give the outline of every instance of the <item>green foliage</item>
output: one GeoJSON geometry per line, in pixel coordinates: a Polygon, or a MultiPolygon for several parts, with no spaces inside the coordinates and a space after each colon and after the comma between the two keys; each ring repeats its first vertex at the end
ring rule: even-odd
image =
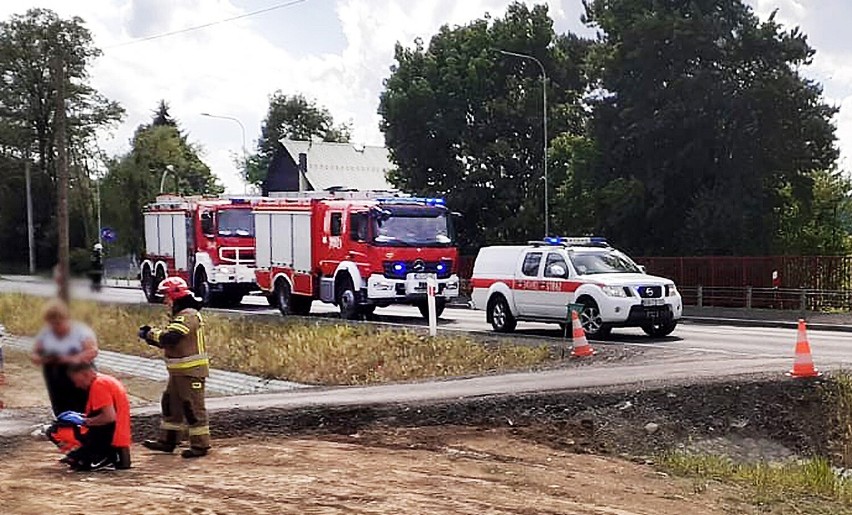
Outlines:
{"type": "Polygon", "coordinates": [[[119,237],[118,248],[128,252],[139,254],[144,246],[144,221],[142,212],[145,205],[153,201],[160,191],[160,185],[164,178],[164,191],[184,195],[213,195],[222,193],[223,189],[208,167],[199,156],[201,149],[189,141],[186,135],[179,130],[179,124],[168,115],[168,107],[161,102],[160,107],[154,114],[152,123],[138,128],[131,142],[132,147],[129,153],[111,161],[108,166],[109,170],[101,186],[104,223],[116,229],[119,237]]]}
{"type": "Polygon", "coordinates": [[[123,109],[97,92],[89,83],[88,68],[100,52],[93,44],[91,34],[80,18],[62,19],[48,9],[31,9],[25,13],[14,15],[0,23],[0,98],[0,220],[4,229],[0,234],[0,260],[26,262],[27,252],[24,162],[31,161],[37,255],[41,266],[51,266],[55,261],[57,242],[55,224],[56,193],[54,156],[56,136],[53,129],[56,99],[56,87],[52,64],[58,57],[65,65],[68,144],[70,163],[70,186],[71,246],[87,247],[91,245],[94,233],[94,199],[91,188],[92,182],[87,162],[94,154],[95,132],[119,121],[123,115],[123,109]]]}
{"type": "Polygon", "coordinates": [[[381,128],[397,168],[389,178],[402,190],[420,194],[445,196],[452,207],[465,215],[459,223],[462,243],[472,246],[501,241],[519,241],[543,235],[543,185],[542,82],[538,66],[533,62],[500,54],[497,48],[538,57],[548,72],[549,120],[552,134],[581,135],[584,116],[579,102],[585,85],[583,65],[589,43],[573,35],[556,35],[546,6],[529,7],[515,2],[502,19],[480,19],[460,27],[442,27],[426,48],[419,40],[412,49],[397,45],[394,66],[380,100],[381,128]]]}
{"type": "Polygon", "coordinates": [[[307,141],[317,139],[327,142],[349,142],[351,135],[351,128],[348,124],[336,125],[330,112],[325,108],[317,105],[315,101],[309,100],[303,95],[286,95],[277,90],[269,99],[269,107],[261,128],[261,135],[257,144],[257,151],[247,159],[245,175],[248,182],[257,185],[261,184],[267,175],[268,169],[281,139],[287,139],[307,141]]]}
{"type": "MultiPolygon", "coordinates": [[[[586,21],[600,29],[601,37],[591,54],[590,67],[595,79],[588,138],[595,142],[595,158],[573,169],[561,191],[571,193],[581,187],[595,192],[587,208],[596,222],[593,227],[636,253],[763,254],[775,252],[837,252],[847,249],[846,238],[833,216],[835,206],[841,215],[850,190],[847,183],[824,171],[833,169],[838,155],[831,118],[837,110],[823,102],[821,86],[800,76],[799,69],[810,62],[814,52],[798,29],[786,31],[771,18],[762,23],[742,1],[693,0],[689,2],[660,2],[652,0],[590,0],[586,2],[586,21]]],[[[558,202],[575,202],[568,195],[558,202]]]]}

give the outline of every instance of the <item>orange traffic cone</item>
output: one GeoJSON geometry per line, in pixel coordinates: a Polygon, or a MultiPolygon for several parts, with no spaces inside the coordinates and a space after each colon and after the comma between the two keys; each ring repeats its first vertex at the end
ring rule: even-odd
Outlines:
{"type": "Polygon", "coordinates": [[[578,312],[572,309],[571,311],[573,331],[572,338],[572,345],[573,347],[571,355],[573,357],[588,357],[592,356],[596,353],[587,341],[586,336],[579,319],[578,312]]]}
{"type": "Polygon", "coordinates": [[[817,377],[821,375],[815,367],[812,356],[806,332],[806,323],[801,318],[798,322],[798,334],[795,352],[795,359],[793,367],[788,376],[795,378],[810,378],[817,377]]]}

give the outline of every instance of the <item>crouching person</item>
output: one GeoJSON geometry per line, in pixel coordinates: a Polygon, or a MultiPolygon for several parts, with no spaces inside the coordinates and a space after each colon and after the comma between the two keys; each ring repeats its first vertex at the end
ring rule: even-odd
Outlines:
{"type": "Polygon", "coordinates": [[[78,363],[71,366],[69,372],[72,380],[77,387],[88,392],[88,399],[81,423],[81,429],[77,434],[81,446],[68,454],[64,461],[75,470],[82,471],[96,470],[105,468],[128,469],[131,464],[130,454],[131,436],[130,406],[126,390],[120,381],[109,375],[98,373],[91,363],[78,363]]]}
{"type": "Polygon", "coordinates": [[[162,348],[169,376],[167,387],[162,397],[162,418],[159,437],[155,440],[147,440],[142,444],[148,449],[163,452],[172,453],[180,442],[181,432],[188,432],[190,447],[181,453],[183,458],[195,458],[207,455],[210,445],[209,428],[205,400],[205,382],[208,375],[209,362],[205,346],[204,323],[201,313],[201,301],[195,297],[185,281],[178,277],[169,277],[163,281],[159,287],[171,312],[171,319],[167,327],[162,329],[146,326],[140,327],[139,336],[150,345],[162,348]]]}

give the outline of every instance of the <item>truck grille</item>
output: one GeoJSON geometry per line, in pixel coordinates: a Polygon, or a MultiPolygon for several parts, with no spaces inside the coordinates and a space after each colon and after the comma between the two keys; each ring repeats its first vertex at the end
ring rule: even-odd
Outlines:
{"type": "Polygon", "coordinates": [[[388,261],[384,262],[384,274],[386,278],[405,279],[408,273],[427,273],[436,274],[439,279],[449,278],[452,273],[452,261],[435,261],[431,262],[420,260],[415,260],[411,261],[388,261]]]}
{"type": "Polygon", "coordinates": [[[638,286],[637,289],[638,296],[641,298],[663,298],[663,286],[638,286]]]}

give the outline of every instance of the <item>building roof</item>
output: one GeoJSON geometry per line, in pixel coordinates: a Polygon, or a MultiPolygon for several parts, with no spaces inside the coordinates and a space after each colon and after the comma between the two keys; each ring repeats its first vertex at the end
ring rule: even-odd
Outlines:
{"type": "Polygon", "coordinates": [[[337,143],[302,141],[283,139],[280,142],[298,165],[299,154],[303,153],[307,155],[306,179],[314,189],[318,191],[333,188],[364,190],[395,190],[386,177],[388,171],[393,168],[387,148],[378,146],[360,146],[349,143],[337,143]]]}

